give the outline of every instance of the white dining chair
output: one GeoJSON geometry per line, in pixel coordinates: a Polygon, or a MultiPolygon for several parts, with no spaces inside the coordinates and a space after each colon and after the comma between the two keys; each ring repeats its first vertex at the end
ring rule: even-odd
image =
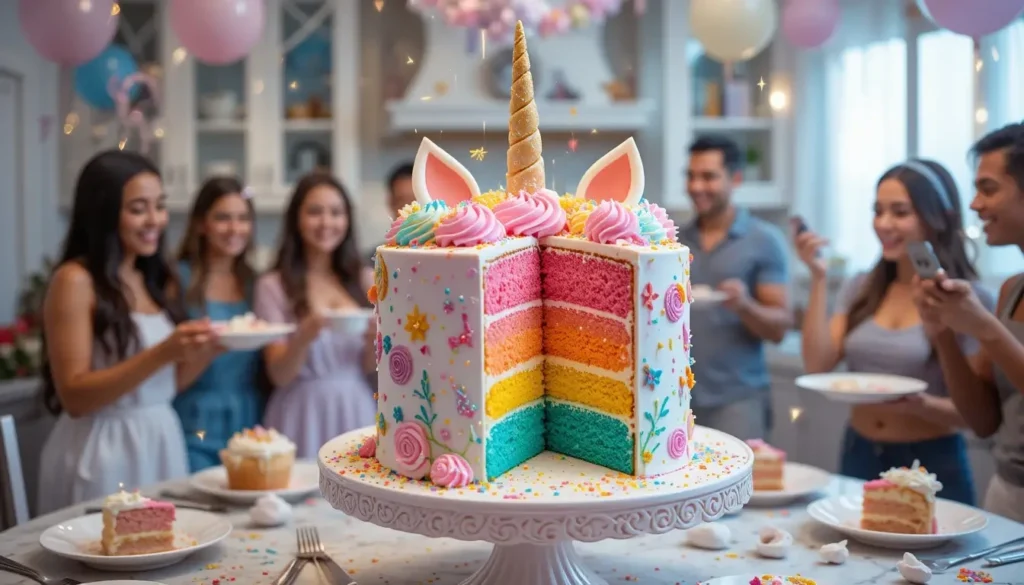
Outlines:
{"type": "Polygon", "coordinates": [[[5,530],[28,521],[29,517],[29,510],[14,418],[10,415],[2,415],[0,419],[0,530],[5,530]]]}

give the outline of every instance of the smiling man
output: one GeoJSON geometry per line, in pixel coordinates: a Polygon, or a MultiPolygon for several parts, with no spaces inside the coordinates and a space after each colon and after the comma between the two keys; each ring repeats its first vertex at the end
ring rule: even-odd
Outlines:
{"type": "Polygon", "coordinates": [[[731,202],[733,190],[741,183],[741,157],[739,147],[727,137],[708,136],[697,139],[690,147],[687,187],[697,217],[679,233],[681,242],[689,246],[692,254],[691,281],[694,286],[706,285],[725,293],[721,304],[695,303],[691,310],[694,369],[699,384],[691,399],[698,423],[729,433],[741,439],[767,438],[771,420],[769,377],[763,345],[764,340],[780,342],[793,322],[788,303],[788,273],[786,248],[782,231],[731,202]]]}

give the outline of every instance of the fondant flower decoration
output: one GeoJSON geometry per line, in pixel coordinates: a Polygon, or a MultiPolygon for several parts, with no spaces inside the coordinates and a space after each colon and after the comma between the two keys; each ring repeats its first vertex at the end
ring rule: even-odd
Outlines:
{"type": "Polygon", "coordinates": [[[386,264],[381,253],[377,252],[374,271],[377,301],[382,301],[387,297],[389,284],[386,264]]]}
{"type": "Polygon", "coordinates": [[[395,406],[393,410],[393,417],[395,421],[399,423],[403,422],[404,418],[404,414],[402,408],[399,406],[395,406]]]}
{"type": "Polygon", "coordinates": [[[465,166],[428,138],[423,138],[413,164],[412,187],[417,201],[422,204],[440,200],[453,207],[464,201],[469,201],[480,196],[480,189],[475,179],[465,166]]]}
{"type": "Polygon", "coordinates": [[[420,479],[426,475],[430,468],[430,451],[428,438],[424,428],[419,422],[402,422],[397,424],[393,434],[394,450],[399,471],[413,479],[420,479]]]}
{"type": "MultiPolygon", "coordinates": [[[[414,369],[413,362],[413,356],[409,348],[403,345],[395,346],[389,357],[389,372],[393,382],[400,386],[407,384],[412,378],[414,369]]],[[[396,415],[396,421],[400,421],[396,415]]]]}
{"type": "Polygon", "coordinates": [[[430,472],[430,478],[433,483],[441,487],[456,488],[465,487],[473,481],[474,477],[472,469],[469,464],[462,456],[452,453],[447,453],[441,455],[434,460],[430,472]]]}
{"type": "Polygon", "coordinates": [[[642,294],[642,300],[644,307],[650,310],[654,310],[654,301],[659,298],[659,294],[655,292],[651,283],[647,283],[644,288],[642,294]]]}
{"type": "Polygon", "coordinates": [[[425,341],[430,325],[427,319],[427,315],[419,311],[418,305],[414,305],[413,311],[407,314],[404,328],[410,335],[412,341],[425,341]]]}
{"type": "Polygon", "coordinates": [[[358,451],[359,458],[370,458],[375,456],[376,452],[376,438],[373,436],[367,436],[359,446],[358,451]]]}
{"type": "Polygon", "coordinates": [[[378,431],[381,436],[386,436],[388,428],[387,422],[383,414],[383,413],[378,412],[377,419],[377,425],[378,431]]]}
{"type": "Polygon", "coordinates": [[[686,431],[682,428],[675,428],[670,434],[667,443],[667,451],[669,456],[673,459],[678,459],[685,458],[687,453],[688,440],[686,431]]]}
{"type": "Polygon", "coordinates": [[[679,321],[683,317],[685,298],[685,291],[682,285],[677,283],[669,286],[665,293],[664,304],[665,314],[669,321],[674,323],[679,321]]]}
{"type": "Polygon", "coordinates": [[[660,384],[660,378],[663,371],[652,368],[649,364],[645,364],[643,369],[644,375],[644,385],[650,387],[652,390],[660,384]]]}
{"type": "Polygon", "coordinates": [[[642,160],[634,139],[631,137],[603,156],[590,167],[583,176],[577,189],[576,196],[586,200],[594,200],[599,202],[607,200],[615,201],[627,206],[637,205],[644,194],[645,178],[642,160]]]}

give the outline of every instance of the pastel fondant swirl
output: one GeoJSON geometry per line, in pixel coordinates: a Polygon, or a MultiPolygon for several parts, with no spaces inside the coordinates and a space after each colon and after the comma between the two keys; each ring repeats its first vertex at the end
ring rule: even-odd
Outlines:
{"type": "Polygon", "coordinates": [[[652,203],[648,203],[646,207],[651,214],[661,225],[664,229],[666,234],[665,238],[673,242],[678,242],[678,231],[679,229],[668,215],[666,210],[657,204],[652,203]]]}
{"type": "Polygon", "coordinates": [[[388,245],[396,245],[397,241],[397,235],[403,224],[406,218],[398,215],[393,221],[389,229],[385,235],[385,243],[388,245]]]}
{"type": "Polygon", "coordinates": [[[600,203],[587,219],[584,229],[584,235],[591,241],[596,243],[609,244],[625,243],[641,245],[648,243],[639,236],[639,223],[636,215],[619,202],[607,200],[600,203]]]}
{"type": "Polygon", "coordinates": [[[640,236],[653,244],[660,242],[667,238],[667,233],[664,227],[646,206],[638,206],[635,210],[638,219],[640,236]]]}
{"type": "Polygon", "coordinates": [[[358,448],[358,455],[362,458],[368,458],[376,456],[376,440],[374,436],[367,436],[358,448]]]}
{"type": "Polygon", "coordinates": [[[494,243],[505,237],[505,228],[498,220],[493,212],[487,207],[481,204],[471,203],[465,205],[461,205],[453,212],[444,217],[435,230],[435,240],[438,246],[471,247],[479,244],[494,243]]]}
{"type": "Polygon", "coordinates": [[[405,220],[395,236],[396,244],[402,246],[422,246],[434,242],[436,226],[448,210],[445,202],[441,200],[436,200],[428,203],[409,215],[405,220]]]}
{"type": "Polygon", "coordinates": [[[664,296],[664,302],[665,314],[669,321],[673,323],[678,322],[682,317],[685,305],[685,290],[682,285],[677,283],[670,285],[664,296]]]}
{"type": "Polygon", "coordinates": [[[473,472],[469,464],[462,456],[452,453],[447,453],[441,455],[434,460],[430,472],[430,478],[433,483],[441,487],[456,488],[465,487],[473,481],[474,477],[473,472]]]}
{"type": "Polygon", "coordinates": [[[497,218],[505,227],[508,235],[537,237],[538,238],[560,234],[566,226],[566,215],[559,202],[557,194],[547,189],[543,189],[535,193],[521,192],[494,207],[494,213],[497,218]]]}
{"type": "Polygon", "coordinates": [[[686,430],[682,428],[676,428],[671,433],[667,442],[667,451],[669,456],[673,459],[680,459],[685,457],[688,443],[686,430]]]}
{"type": "Polygon", "coordinates": [[[393,436],[395,456],[400,471],[414,479],[420,479],[426,475],[430,468],[429,457],[430,448],[427,436],[422,426],[417,422],[398,422],[393,436]]]}
{"type": "Polygon", "coordinates": [[[413,357],[411,352],[405,345],[400,345],[394,347],[390,353],[389,358],[389,369],[392,380],[397,384],[401,386],[406,384],[411,380],[413,373],[413,357]]]}

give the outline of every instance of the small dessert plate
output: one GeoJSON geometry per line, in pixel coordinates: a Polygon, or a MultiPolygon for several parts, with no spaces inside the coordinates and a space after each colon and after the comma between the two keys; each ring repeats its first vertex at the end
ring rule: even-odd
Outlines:
{"type": "Polygon", "coordinates": [[[713,304],[722,302],[729,296],[724,292],[716,290],[707,285],[693,285],[691,288],[691,295],[694,303],[699,304],[713,304]]]}
{"type": "Polygon", "coordinates": [[[237,504],[251,504],[264,495],[273,494],[285,500],[295,501],[319,490],[319,469],[315,462],[296,462],[292,470],[289,487],[281,490],[232,490],[228,488],[227,473],[223,466],[206,469],[195,474],[190,479],[190,486],[200,492],[237,504]]]}
{"type": "MultiPolygon", "coordinates": [[[[750,574],[741,576],[731,576],[714,578],[710,580],[700,581],[699,585],[750,585],[757,582],[755,579],[760,579],[761,585],[770,585],[773,579],[777,579],[785,585],[790,585],[790,576],[778,575],[774,575],[770,573],[763,572],[760,574],[754,575],[750,574]],[[766,580],[765,577],[771,577],[766,580]]],[[[805,575],[800,577],[806,578],[805,575]]]]}
{"type": "Polygon", "coordinates": [[[227,328],[225,323],[218,323],[214,325],[218,327],[217,332],[219,343],[226,348],[233,351],[245,351],[259,349],[294,332],[296,327],[290,324],[264,324],[250,330],[235,330],[227,328]]]}
{"type": "Polygon", "coordinates": [[[751,506],[778,506],[785,505],[804,497],[826,489],[832,481],[832,475],[822,469],[799,463],[786,461],[783,475],[784,490],[759,491],[755,490],[748,503],[751,506]]]}
{"type": "Polygon", "coordinates": [[[808,506],[807,511],[814,520],[862,543],[877,547],[907,551],[936,547],[955,538],[966,536],[983,530],[988,525],[988,519],[985,513],[975,508],[948,500],[936,499],[935,511],[938,528],[937,534],[900,534],[860,529],[860,519],[863,501],[861,496],[842,496],[817,500],[808,506]]]}
{"type": "Polygon", "coordinates": [[[927,388],[927,383],[921,380],[900,376],[883,374],[836,372],[832,373],[803,375],[795,379],[797,387],[818,392],[834,401],[855,404],[877,403],[891,401],[907,396],[924,392],[927,388]]]}
{"type": "Polygon", "coordinates": [[[92,514],[76,518],[50,527],[40,535],[40,546],[58,556],[77,561],[96,569],[106,571],[141,571],[157,569],[178,563],[194,553],[217,544],[231,533],[232,525],[224,516],[200,511],[178,508],[176,512],[175,531],[175,550],[143,555],[109,556],[102,554],[101,541],[103,526],[102,514],[92,514]]]}
{"type": "Polygon", "coordinates": [[[166,585],[161,583],[149,581],[131,580],[115,580],[111,581],[101,581],[84,583],[83,585],[166,585]]]}
{"type": "Polygon", "coordinates": [[[329,321],[332,330],[354,336],[362,335],[366,331],[373,316],[373,309],[357,308],[355,309],[345,309],[329,311],[324,314],[329,321]]]}

